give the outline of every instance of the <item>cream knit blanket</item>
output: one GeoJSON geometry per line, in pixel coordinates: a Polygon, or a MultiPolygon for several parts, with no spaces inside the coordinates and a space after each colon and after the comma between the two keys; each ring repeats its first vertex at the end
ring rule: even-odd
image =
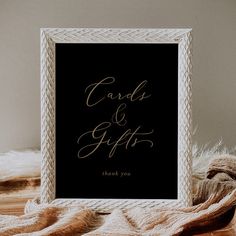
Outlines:
{"type": "Polygon", "coordinates": [[[112,235],[123,236],[179,235],[191,235],[194,230],[212,225],[227,213],[231,209],[236,205],[236,157],[228,154],[212,154],[208,153],[208,157],[206,154],[199,155],[200,157],[194,159],[193,168],[194,168],[193,183],[193,196],[194,206],[177,210],[168,208],[150,209],[135,208],[130,210],[124,211],[117,209],[108,215],[101,215],[88,208],[80,206],[68,207],[58,207],[50,205],[44,205],[38,204],[36,200],[29,201],[25,207],[25,215],[19,216],[12,216],[0,215],[0,236],[16,235],[21,236],[35,236],[84,235],[88,236],[95,235],[101,235],[108,236],[112,235]]]}

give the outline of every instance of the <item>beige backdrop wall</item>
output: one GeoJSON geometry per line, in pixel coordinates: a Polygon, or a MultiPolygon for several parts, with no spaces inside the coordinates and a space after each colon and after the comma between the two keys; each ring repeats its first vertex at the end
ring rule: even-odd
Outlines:
{"type": "Polygon", "coordinates": [[[222,138],[227,146],[236,145],[236,0],[230,0],[95,0],[0,0],[0,152],[6,151],[10,149],[36,148],[40,146],[40,84],[39,31],[41,27],[152,27],[189,27],[193,28],[194,42],[193,99],[193,123],[198,129],[193,141],[203,144],[209,142],[213,143],[222,138]]]}

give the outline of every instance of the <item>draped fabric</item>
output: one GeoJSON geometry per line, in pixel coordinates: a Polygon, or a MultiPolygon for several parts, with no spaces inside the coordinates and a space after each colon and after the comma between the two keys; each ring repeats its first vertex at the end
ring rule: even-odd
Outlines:
{"type": "MultiPolygon", "coordinates": [[[[29,200],[25,206],[25,214],[20,216],[6,215],[0,215],[0,235],[5,236],[15,235],[22,236],[31,235],[36,236],[83,235],[89,236],[94,235],[101,235],[108,236],[112,235],[123,236],[127,235],[132,236],[151,235],[190,235],[194,232],[218,224],[220,228],[220,223],[225,216],[231,212],[236,203],[236,156],[225,153],[209,152],[200,155],[198,151],[199,158],[196,153],[193,162],[193,198],[194,206],[181,209],[164,208],[152,209],[134,208],[129,210],[123,211],[116,209],[109,214],[100,214],[84,206],[71,206],[69,207],[55,206],[48,204],[40,204],[37,199],[29,200]]],[[[7,191],[14,192],[20,191],[20,188],[35,189],[39,183],[36,178],[39,170],[36,163],[34,169],[28,168],[26,172],[18,173],[18,177],[25,181],[14,185],[14,176],[7,175],[10,178],[2,178],[0,184],[0,195],[7,191]],[[11,185],[15,186],[15,190],[11,190],[11,185]],[[19,176],[24,173],[24,178],[19,176]]]]}

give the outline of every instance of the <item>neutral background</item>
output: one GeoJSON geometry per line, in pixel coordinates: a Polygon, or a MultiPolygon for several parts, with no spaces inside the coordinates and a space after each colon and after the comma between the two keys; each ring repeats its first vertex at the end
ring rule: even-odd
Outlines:
{"type": "Polygon", "coordinates": [[[201,145],[208,143],[213,144],[222,138],[225,144],[229,147],[236,145],[236,0],[230,0],[110,0],[16,0],[0,0],[0,153],[11,149],[40,148],[40,59],[39,28],[44,27],[125,27],[162,28],[189,27],[193,28],[194,40],[193,53],[193,118],[194,126],[198,128],[193,140],[201,145]]]}

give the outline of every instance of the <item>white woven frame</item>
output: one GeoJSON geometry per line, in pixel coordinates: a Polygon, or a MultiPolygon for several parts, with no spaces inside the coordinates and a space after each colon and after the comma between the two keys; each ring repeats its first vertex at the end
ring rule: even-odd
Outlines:
{"type": "Polygon", "coordinates": [[[178,208],[192,205],[191,182],[191,123],[191,69],[192,65],[191,60],[191,29],[138,29],[76,28],[47,28],[41,30],[41,148],[42,156],[41,179],[41,203],[51,203],[57,205],[84,205],[99,211],[108,212],[115,208],[125,209],[137,206],[144,207],[173,207],[178,208]],[[177,43],[179,48],[178,65],[178,166],[178,200],[164,200],[158,199],[146,200],[124,199],[55,199],[55,104],[55,43],[177,43]]]}

